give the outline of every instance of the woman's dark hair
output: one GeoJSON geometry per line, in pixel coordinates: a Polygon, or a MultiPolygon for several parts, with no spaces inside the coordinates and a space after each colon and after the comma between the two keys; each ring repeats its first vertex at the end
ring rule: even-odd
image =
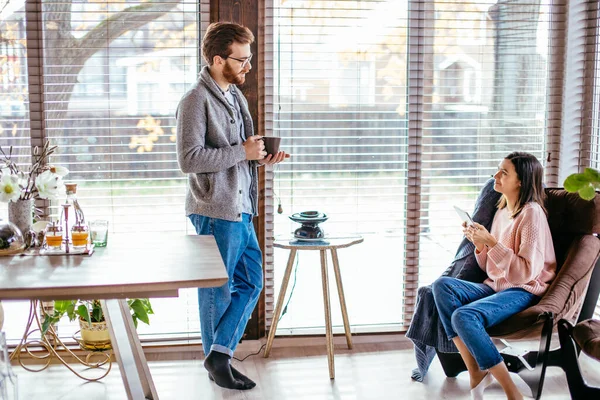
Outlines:
{"type": "MultiPolygon", "coordinates": [[[[543,167],[536,157],[526,152],[513,152],[506,156],[505,159],[511,161],[515,169],[518,178],[521,183],[519,194],[516,204],[511,217],[514,218],[520,213],[525,205],[530,202],[535,202],[539,204],[547,215],[547,212],[544,206],[544,202],[545,194],[542,183],[543,177],[543,167]]],[[[499,210],[507,206],[507,201],[504,195],[500,199],[498,205],[499,210]]]]}
{"type": "Polygon", "coordinates": [[[202,54],[206,62],[211,66],[213,65],[213,58],[218,55],[225,59],[231,55],[232,51],[230,47],[233,42],[244,44],[250,44],[254,42],[254,36],[248,28],[235,23],[221,22],[217,22],[209,25],[202,41],[202,54]]]}

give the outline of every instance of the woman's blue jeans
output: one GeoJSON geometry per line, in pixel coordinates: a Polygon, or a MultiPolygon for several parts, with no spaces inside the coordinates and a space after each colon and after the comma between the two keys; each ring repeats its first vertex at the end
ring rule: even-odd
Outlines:
{"type": "Polygon", "coordinates": [[[481,370],[486,370],[504,361],[485,329],[500,323],[513,315],[526,309],[539,301],[539,297],[521,288],[512,288],[497,293],[491,288],[484,284],[474,283],[450,277],[440,277],[432,285],[432,291],[439,316],[449,339],[459,336],[477,362],[481,370]]]}
{"type": "Polygon", "coordinates": [[[198,288],[198,294],[202,341],[204,353],[208,355],[212,350],[232,356],[243,334],[248,321],[253,311],[263,287],[262,256],[252,222],[252,216],[248,214],[242,214],[242,221],[235,222],[193,214],[189,217],[199,235],[213,235],[215,239],[226,268],[229,278],[229,282],[221,287],[211,288],[198,288]]]}

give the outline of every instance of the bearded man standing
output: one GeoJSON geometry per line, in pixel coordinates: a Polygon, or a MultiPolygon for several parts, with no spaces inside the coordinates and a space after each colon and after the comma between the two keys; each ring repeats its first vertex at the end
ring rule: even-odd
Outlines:
{"type": "Polygon", "coordinates": [[[267,157],[261,136],[255,134],[246,99],[236,86],[244,83],[246,74],[252,69],[250,44],[255,40],[252,31],[238,24],[220,22],[209,25],[202,42],[202,54],[207,64],[201,71],[199,79],[183,97],[177,109],[177,153],[179,166],[188,176],[188,188],[185,209],[198,234],[214,236],[228,273],[229,282],[219,288],[198,288],[199,307],[203,348],[206,358],[204,364],[209,373],[209,378],[222,387],[241,390],[251,389],[257,384],[230,365],[230,361],[263,288],[262,255],[251,219],[257,214],[258,165],[279,163],[290,156],[282,151],[267,157]]]}

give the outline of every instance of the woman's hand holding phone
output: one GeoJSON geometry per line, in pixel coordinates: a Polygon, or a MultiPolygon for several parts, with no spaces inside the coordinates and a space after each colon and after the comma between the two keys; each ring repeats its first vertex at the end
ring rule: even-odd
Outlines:
{"type": "Polygon", "coordinates": [[[475,222],[473,224],[468,226],[465,223],[463,226],[463,232],[469,241],[470,240],[476,247],[478,252],[481,252],[486,245],[491,248],[495,246],[497,242],[494,236],[490,234],[484,226],[475,222]]]}

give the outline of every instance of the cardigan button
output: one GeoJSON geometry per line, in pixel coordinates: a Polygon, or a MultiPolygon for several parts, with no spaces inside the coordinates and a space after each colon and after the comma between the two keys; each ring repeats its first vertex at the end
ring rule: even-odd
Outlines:
{"type": "Polygon", "coordinates": [[[230,121],[232,124],[235,123],[234,119],[231,119],[230,121]]]}

